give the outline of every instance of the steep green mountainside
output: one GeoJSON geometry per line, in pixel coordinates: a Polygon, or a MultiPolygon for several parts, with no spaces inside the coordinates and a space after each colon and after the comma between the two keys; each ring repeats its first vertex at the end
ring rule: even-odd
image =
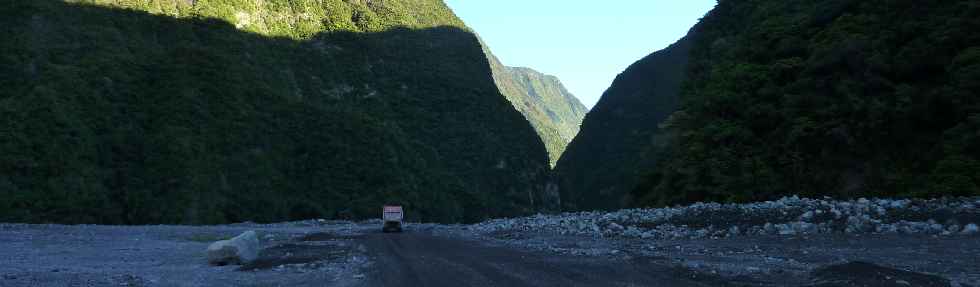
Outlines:
{"type": "MultiPolygon", "coordinates": [[[[556,127],[560,138],[566,146],[579,132],[581,122],[588,110],[577,98],[568,91],[557,77],[544,74],[526,67],[506,67],[514,80],[522,85],[532,105],[539,106],[541,111],[545,113],[549,122],[556,127]]],[[[552,160],[557,161],[563,151],[564,145],[561,150],[556,150],[552,155],[552,160]]]]}
{"type": "Polygon", "coordinates": [[[547,148],[551,164],[554,165],[563,153],[567,145],[576,135],[579,131],[579,127],[588,110],[575,96],[569,93],[557,77],[546,75],[529,68],[504,66],[490,51],[488,47],[484,44],[484,50],[490,63],[494,79],[499,89],[515,108],[523,114],[535,129],[547,148]]]}
{"type": "Polygon", "coordinates": [[[383,203],[404,203],[410,220],[456,222],[537,212],[548,168],[547,152],[530,125],[499,92],[492,79],[490,66],[475,35],[439,0],[367,1],[337,0],[245,1],[211,0],[75,1],[33,0],[0,3],[0,123],[0,222],[110,223],[114,224],[260,222],[310,218],[374,218],[383,203]]]}
{"type": "Polygon", "coordinates": [[[582,125],[582,131],[570,144],[555,169],[559,184],[563,208],[567,210],[592,209],[616,209],[631,201],[628,197],[630,188],[638,183],[642,176],[638,171],[649,170],[657,160],[647,154],[652,148],[665,146],[667,136],[655,128],[677,109],[679,92],[684,76],[691,44],[690,37],[686,37],[667,48],[650,55],[633,64],[617,77],[594,108],[588,113],[582,125]]]}
{"type": "MultiPolygon", "coordinates": [[[[663,149],[650,144],[644,157],[657,165],[631,172],[643,175],[640,184],[624,187],[631,191],[627,205],[658,205],[697,201],[739,201],[762,200],[790,194],[843,197],[874,196],[952,196],[980,194],[980,39],[980,5],[976,1],[850,0],[800,1],[724,0],[695,27],[686,78],[679,94],[679,109],[663,122],[646,124],[648,133],[669,134],[663,149]]],[[[603,107],[598,108],[651,109],[643,106],[603,107]]],[[[585,120],[583,135],[590,133],[589,119],[585,120]]]]}

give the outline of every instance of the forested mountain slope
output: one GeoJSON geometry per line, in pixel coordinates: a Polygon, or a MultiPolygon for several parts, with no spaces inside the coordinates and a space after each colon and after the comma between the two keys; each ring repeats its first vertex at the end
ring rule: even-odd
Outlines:
{"type": "Polygon", "coordinates": [[[439,0],[346,1],[342,0],[243,1],[169,0],[131,1],[73,1],[33,0],[0,3],[0,123],[0,221],[84,223],[213,223],[247,221],[276,221],[305,218],[375,217],[384,202],[404,203],[409,219],[450,222],[523,214],[538,210],[549,165],[546,151],[530,125],[498,91],[477,37],[439,0]]]}
{"type": "Polygon", "coordinates": [[[678,95],[686,67],[690,44],[689,38],[684,38],[664,50],[654,53],[635,63],[617,77],[594,108],[585,117],[580,134],[570,144],[554,170],[559,181],[562,204],[565,209],[615,209],[630,201],[629,189],[637,184],[641,175],[636,172],[651,169],[656,159],[646,154],[655,147],[662,147],[666,142],[665,135],[655,128],[677,109],[678,95]]]}
{"type": "Polygon", "coordinates": [[[577,98],[568,91],[557,77],[544,74],[529,68],[504,66],[484,43],[484,49],[491,66],[495,82],[500,90],[504,94],[517,110],[521,112],[535,129],[547,148],[551,164],[555,164],[564,151],[567,145],[579,131],[579,127],[588,110],[577,98]]]}
{"type": "MultiPolygon", "coordinates": [[[[619,205],[658,205],[697,201],[745,201],[770,199],[787,194],[845,197],[872,196],[933,196],[980,195],[980,84],[980,14],[980,6],[975,1],[847,0],[802,1],[724,0],[693,29],[692,47],[677,110],[666,121],[643,123],[642,133],[667,134],[642,147],[641,161],[657,163],[611,176],[640,177],[640,184],[628,182],[618,190],[631,191],[619,205]],[[661,148],[658,139],[667,139],[661,148]]],[[[601,101],[595,110],[653,111],[653,106],[604,105],[601,101]]],[[[558,165],[563,182],[568,180],[562,165],[583,167],[583,161],[562,158],[558,165]]],[[[569,146],[569,156],[580,140],[586,141],[592,124],[587,116],[581,136],[569,146]]],[[[586,191],[606,197],[600,188],[586,191]]],[[[599,140],[615,142],[621,139],[607,138],[599,140]]]]}

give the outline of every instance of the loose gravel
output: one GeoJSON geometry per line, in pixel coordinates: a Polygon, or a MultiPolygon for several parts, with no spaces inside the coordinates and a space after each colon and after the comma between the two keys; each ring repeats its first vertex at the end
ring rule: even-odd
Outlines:
{"type": "Polygon", "coordinates": [[[372,264],[358,243],[344,236],[362,233],[374,227],[343,221],[308,220],[297,222],[266,224],[245,223],[215,226],[129,226],[0,224],[0,286],[325,286],[351,286],[359,284],[362,272],[372,264]],[[263,250],[256,264],[251,266],[210,266],[206,259],[206,248],[213,241],[229,238],[251,229],[258,233],[263,250]],[[314,240],[302,240],[312,234],[329,233],[335,236],[314,240]]]}
{"type": "Polygon", "coordinates": [[[682,207],[650,209],[629,209],[613,212],[581,212],[492,220],[469,226],[470,230],[486,234],[507,231],[541,231],[564,235],[580,235],[602,237],[618,237],[656,239],[681,239],[722,238],[751,235],[782,235],[787,236],[838,233],[853,234],[922,234],[944,236],[977,236],[980,219],[980,197],[935,199],[930,200],[914,199],[861,199],[845,201],[826,199],[809,199],[793,196],[774,201],[744,204],[699,203],[682,207]]]}

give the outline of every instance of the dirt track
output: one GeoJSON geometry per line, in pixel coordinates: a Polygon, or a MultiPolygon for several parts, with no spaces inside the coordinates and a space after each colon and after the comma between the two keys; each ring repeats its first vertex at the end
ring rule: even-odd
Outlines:
{"type": "Polygon", "coordinates": [[[370,278],[364,285],[371,286],[511,286],[515,287],[526,286],[711,286],[722,285],[720,281],[651,262],[638,260],[627,261],[608,258],[591,258],[559,256],[517,250],[512,248],[489,246],[469,240],[453,239],[417,232],[398,234],[371,234],[363,236],[363,241],[374,258],[377,268],[369,274],[370,278]]]}

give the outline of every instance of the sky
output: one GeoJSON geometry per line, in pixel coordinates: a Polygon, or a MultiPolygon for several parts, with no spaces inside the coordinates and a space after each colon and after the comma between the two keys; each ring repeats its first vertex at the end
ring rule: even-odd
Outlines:
{"type": "Polygon", "coordinates": [[[568,0],[444,0],[461,19],[479,34],[493,52],[505,65],[527,67],[558,77],[570,92],[591,109],[616,76],[636,61],[677,41],[716,4],[716,0],[616,0],[594,1],[568,0]]]}

